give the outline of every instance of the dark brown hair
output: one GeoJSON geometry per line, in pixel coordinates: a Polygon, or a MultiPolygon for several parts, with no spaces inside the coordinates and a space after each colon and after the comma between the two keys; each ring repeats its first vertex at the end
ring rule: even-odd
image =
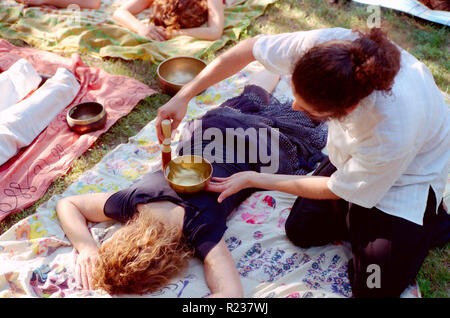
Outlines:
{"type": "Polygon", "coordinates": [[[400,68],[400,51],[385,35],[379,28],[374,28],[368,33],[359,32],[359,38],[353,41],[334,41],[326,42],[312,48],[298,60],[294,68],[292,79],[295,90],[307,103],[313,106],[319,112],[332,112],[331,117],[340,117],[346,114],[345,110],[357,104],[375,90],[390,92],[394,79],[400,68]]]}
{"type": "Polygon", "coordinates": [[[206,22],[208,18],[208,9],[207,0],[154,0],[152,6],[153,10],[153,14],[151,18],[155,25],[160,26],[170,29],[192,28],[200,26],[206,22]]]}
{"type": "Polygon", "coordinates": [[[450,11],[450,0],[420,0],[421,2],[430,8],[434,10],[450,11]]]}

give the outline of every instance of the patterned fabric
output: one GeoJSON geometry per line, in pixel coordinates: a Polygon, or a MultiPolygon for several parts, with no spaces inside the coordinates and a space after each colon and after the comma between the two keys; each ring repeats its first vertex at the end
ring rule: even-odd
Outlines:
{"type": "MultiPolygon", "coordinates": [[[[0,297],[110,297],[106,293],[99,291],[81,291],[75,284],[73,274],[75,253],[58,222],[55,210],[56,202],[62,197],[90,192],[118,191],[129,186],[138,178],[148,171],[153,171],[160,168],[160,153],[153,120],[127,143],[119,146],[104,157],[93,169],[86,172],[61,195],[56,195],[40,207],[35,214],[17,223],[0,237],[0,297]]],[[[321,247],[302,249],[291,244],[286,238],[284,224],[296,197],[275,191],[255,192],[232,212],[224,238],[231,252],[242,280],[245,297],[351,297],[351,289],[347,273],[347,263],[352,254],[347,243],[337,242],[321,247]]],[[[200,117],[211,107],[216,107],[226,100],[240,94],[249,76],[259,66],[255,62],[241,72],[232,77],[209,88],[202,94],[191,100],[183,127],[188,120],[200,117]]],[[[141,297],[204,297],[210,293],[205,281],[202,262],[194,258],[189,261],[189,267],[160,290],[141,297]]],[[[105,222],[97,224],[89,224],[90,231],[98,242],[108,239],[121,224],[105,222]]],[[[280,100],[285,101],[292,97],[288,78],[283,78],[273,94],[280,100]]],[[[420,293],[415,285],[402,295],[408,297],[417,297],[420,293]]],[[[174,139],[179,140],[180,128],[174,139]]]]}
{"type": "MultiPolygon", "coordinates": [[[[0,4],[0,37],[11,39],[20,39],[40,49],[56,52],[90,52],[100,56],[119,57],[125,59],[149,59],[153,61],[161,61],[166,58],[178,55],[186,55],[200,57],[209,52],[213,52],[224,46],[228,41],[236,40],[240,34],[254,19],[262,14],[267,5],[277,0],[236,0],[225,6],[225,20],[224,33],[221,39],[214,41],[199,40],[186,36],[182,36],[163,42],[150,41],[129,30],[115,24],[111,17],[115,9],[120,5],[123,0],[103,0],[99,10],[91,10],[87,9],[79,10],[73,7],[66,9],[55,9],[47,6],[43,7],[25,7],[12,0],[2,0],[0,4]]],[[[150,8],[138,14],[138,19],[148,23],[150,8]]]]}

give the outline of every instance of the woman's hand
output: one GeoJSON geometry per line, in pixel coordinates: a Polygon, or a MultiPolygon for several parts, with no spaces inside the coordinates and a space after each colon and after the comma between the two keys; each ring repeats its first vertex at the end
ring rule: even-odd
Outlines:
{"type": "Polygon", "coordinates": [[[183,35],[182,30],[174,29],[165,29],[165,34],[166,40],[168,40],[178,36],[183,35]]]}
{"type": "Polygon", "coordinates": [[[156,127],[156,132],[160,143],[163,143],[164,137],[161,126],[161,121],[168,119],[172,121],[172,131],[176,131],[175,130],[183,119],[186,114],[187,110],[187,106],[188,102],[184,102],[176,97],[173,97],[165,104],[158,109],[156,121],[155,123],[156,127]]]}
{"type": "Polygon", "coordinates": [[[158,41],[164,41],[167,39],[166,36],[166,29],[160,26],[148,25],[142,25],[138,30],[138,34],[142,36],[151,40],[158,41]]]}
{"type": "Polygon", "coordinates": [[[218,198],[218,202],[221,203],[225,199],[230,196],[238,192],[243,189],[253,187],[252,180],[258,177],[258,173],[253,171],[244,171],[232,175],[232,176],[224,178],[215,177],[211,178],[216,182],[209,182],[206,188],[207,191],[217,192],[221,192],[218,198]]]}
{"type": "Polygon", "coordinates": [[[95,268],[95,266],[98,256],[98,248],[87,248],[80,251],[76,258],[75,263],[75,278],[78,284],[82,286],[83,289],[89,290],[93,290],[93,284],[92,279],[95,268]]]}

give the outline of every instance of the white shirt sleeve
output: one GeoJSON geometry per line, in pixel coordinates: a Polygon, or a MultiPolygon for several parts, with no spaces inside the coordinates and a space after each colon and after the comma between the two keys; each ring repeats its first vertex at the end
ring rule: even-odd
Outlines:
{"type": "Polygon", "coordinates": [[[353,40],[358,36],[352,30],[341,28],[331,28],[306,31],[302,31],[291,33],[287,33],[272,35],[259,36],[253,47],[253,54],[256,60],[263,64],[267,70],[280,75],[288,75],[292,74],[295,64],[298,60],[306,51],[315,46],[322,43],[333,40],[353,40]]]}

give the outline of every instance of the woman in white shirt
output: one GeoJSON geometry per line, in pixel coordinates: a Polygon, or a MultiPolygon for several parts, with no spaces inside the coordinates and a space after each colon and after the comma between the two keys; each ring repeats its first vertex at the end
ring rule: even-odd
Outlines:
{"type": "Polygon", "coordinates": [[[222,192],[219,201],[245,188],[251,187],[286,192],[299,196],[286,223],[286,235],[296,246],[305,247],[327,244],[336,240],[349,239],[352,245],[353,258],[349,263],[349,276],[354,297],[397,297],[414,279],[430,248],[449,241],[450,233],[450,218],[443,207],[442,200],[446,179],[450,166],[450,113],[440,92],[426,66],[388,40],[380,29],[372,29],[369,34],[339,28],[335,28],[258,37],[243,41],[216,59],[166,104],[158,110],[157,131],[161,140],[160,121],[172,118],[174,129],[184,117],[189,100],[212,84],[228,77],[256,59],[272,72],[280,74],[292,74],[293,109],[306,112],[314,120],[328,120],[329,129],[327,147],[329,158],[319,166],[313,176],[291,176],[249,172],[238,173],[228,178],[218,178],[208,186],[210,191],[222,192]]]}

